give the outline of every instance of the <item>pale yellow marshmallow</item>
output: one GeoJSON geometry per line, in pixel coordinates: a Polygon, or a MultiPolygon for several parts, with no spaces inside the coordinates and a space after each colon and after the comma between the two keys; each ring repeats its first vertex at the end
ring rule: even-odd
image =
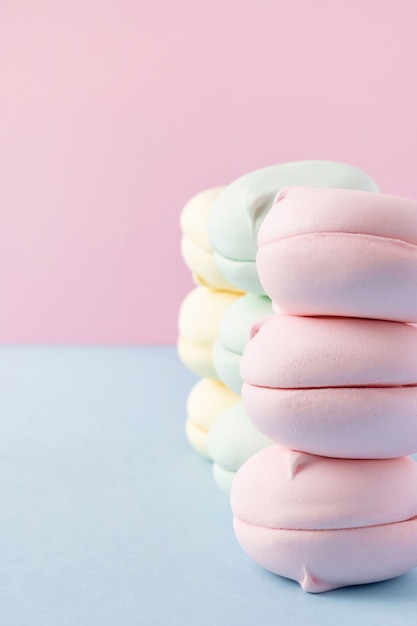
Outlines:
{"type": "Polygon", "coordinates": [[[205,377],[194,386],[189,395],[187,401],[187,412],[186,431],[187,437],[191,445],[204,457],[210,458],[206,445],[207,434],[212,425],[220,414],[227,409],[240,401],[240,397],[220,382],[205,377]]]}
{"type": "Polygon", "coordinates": [[[240,294],[223,291],[218,291],[202,286],[198,286],[187,295],[181,306],[179,314],[179,327],[178,352],[181,359],[188,368],[199,376],[219,380],[213,365],[212,352],[213,345],[218,335],[220,325],[223,315],[230,305],[238,298],[240,294]]]}
{"type": "Polygon", "coordinates": [[[194,281],[198,284],[217,289],[241,292],[237,288],[229,283],[223,276],[219,270],[214,259],[213,252],[208,236],[208,224],[209,210],[212,203],[224,187],[219,187],[200,192],[190,199],[181,213],[180,222],[182,232],[181,249],[182,256],[186,264],[192,272],[194,281]]]}

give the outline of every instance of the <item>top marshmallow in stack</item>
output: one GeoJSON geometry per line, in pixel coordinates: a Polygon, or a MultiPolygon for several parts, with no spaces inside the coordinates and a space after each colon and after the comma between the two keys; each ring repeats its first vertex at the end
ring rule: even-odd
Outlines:
{"type": "Polygon", "coordinates": [[[257,266],[262,286],[273,301],[275,312],[287,315],[356,317],[401,322],[417,322],[417,214],[417,204],[414,200],[382,194],[374,194],[354,190],[301,188],[295,187],[281,190],[259,233],[258,242],[257,266]]]}
{"type": "Polygon", "coordinates": [[[243,291],[259,294],[266,294],[258,276],[256,266],[257,238],[259,230],[274,201],[277,194],[282,188],[295,185],[302,186],[348,189],[372,192],[378,192],[378,186],[367,174],[356,168],[345,164],[330,161],[310,160],[276,165],[255,171],[241,177],[223,189],[214,200],[210,208],[209,221],[209,236],[214,253],[214,257],[222,275],[232,284],[243,291]]]}

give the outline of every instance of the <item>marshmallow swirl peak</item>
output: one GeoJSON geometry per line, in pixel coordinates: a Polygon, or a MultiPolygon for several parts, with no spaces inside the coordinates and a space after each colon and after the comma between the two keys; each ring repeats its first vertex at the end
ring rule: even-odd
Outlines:
{"type": "Polygon", "coordinates": [[[343,189],[319,189],[311,187],[290,187],[280,191],[271,210],[266,217],[259,231],[258,240],[257,267],[262,285],[274,303],[274,310],[280,314],[310,316],[323,315],[371,318],[407,322],[417,322],[417,201],[383,194],[343,189]]]}
{"type": "Polygon", "coordinates": [[[259,526],[277,529],[295,529],[314,530],[355,528],[406,521],[417,517],[417,463],[408,457],[392,459],[361,460],[328,458],[295,451],[276,445],[265,449],[247,461],[237,473],[231,501],[233,513],[239,520],[259,526]]]}

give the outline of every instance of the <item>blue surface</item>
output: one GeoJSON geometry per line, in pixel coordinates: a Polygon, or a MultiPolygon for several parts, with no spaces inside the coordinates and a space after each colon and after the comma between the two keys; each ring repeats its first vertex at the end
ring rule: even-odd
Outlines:
{"type": "Polygon", "coordinates": [[[203,461],[188,447],[183,432],[185,397],[195,379],[179,364],[173,348],[0,348],[1,472],[0,551],[0,624],[7,626],[134,626],[204,626],[351,625],[358,624],[400,626],[417,622],[417,571],[384,583],[343,589],[319,595],[304,594],[297,584],[270,574],[249,561],[234,539],[228,502],[212,481],[209,463],[203,461]]]}

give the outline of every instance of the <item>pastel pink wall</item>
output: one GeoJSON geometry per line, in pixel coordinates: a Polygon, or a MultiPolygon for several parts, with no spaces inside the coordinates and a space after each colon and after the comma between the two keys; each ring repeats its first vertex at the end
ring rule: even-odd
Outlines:
{"type": "Polygon", "coordinates": [[[192,284],[179,255],[178,215],[187,198],[201,189],[226,182],[250,170],[281,161],[305,158],[330,158],[348,162],[369,171],[385,191],[416,197],[417,99],[417,3],[413,0],[171,0],[136,1],[122,0],[2,0],[0,8],[0,342],[101,343],[173,343],[176,338],[176,314],[181,300],[192,284]]]}

